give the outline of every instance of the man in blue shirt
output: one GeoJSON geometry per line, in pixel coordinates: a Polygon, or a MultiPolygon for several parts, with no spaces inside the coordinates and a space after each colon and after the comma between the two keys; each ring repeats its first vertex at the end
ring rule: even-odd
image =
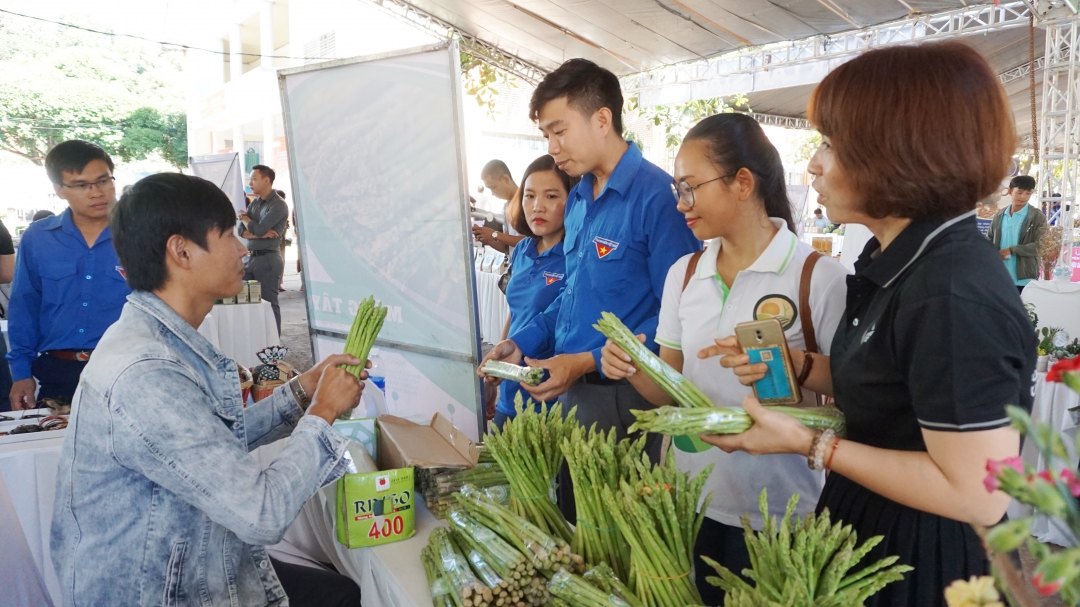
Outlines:
{"type": "Polygon", "coordinates": [[[45,168],[57,195],[68,202],[69,208],[61,214],[35,222],[22,234],[9,308],[9,337],[11,349],[7,356],[14,380],[9,399],[14,410],[33,408],[37,399],[52,398],[70,402],[78,385],[80,375],[104,331],[118,319],[130,290],[112,244],[109,226],[109,212],[116,199],[112,160],[102,148],[90,142],[73,140],[58,144],[46,155],[45,168]]]}
{"type": "MultiPolygon", "coordinates": [[[[585,59],[572,59],[547,76],[533,93],[529,113],[549,142],[549,152],[561,169],[582,179],[569,196],[566,208],[564,251],[566,262],[566,288],[544,312],[496,346],[487,357],[517,363],[524,353],[528,364],[548,369],[550,378],[536,387],[524,386],[536,401],[552,401],[564,393],[568,406],[578,405],[577,419],[587,427],[595,422],[602,431],[614,427],[622,438],[635,419],[630,410],[652,408],[625,380],[611,381],[598,372],[601,349],[607,340],[592,326],[606,310],[618,316],[635,334],[645,334],[648,348],[658,351],[654,338],[666,274],[676,259],[701,248],[676,206],[671,176],[643,158],[639,149],[622,138],[622,95],[617,76],[585,59]],[[534,355],[553,345],[556,357],[533,361],[534,355]]],[[[659,457],[659,437],[652,437],[648,448],[652,457],[659,457]]]]}

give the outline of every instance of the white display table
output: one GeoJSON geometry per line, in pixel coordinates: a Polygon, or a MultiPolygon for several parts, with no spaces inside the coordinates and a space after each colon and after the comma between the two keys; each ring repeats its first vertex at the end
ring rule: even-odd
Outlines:
{"type": "Polygon", "coordinates": [[[216,325],[217,342],[207,337],[221,352],[239,364],[250,368],[260,364],[256,356],[257,352],[269,346],[280,344],[276,322],[271,305],[266,301],[255,304],[215,305],[208,319],[200,329],[200,333],[205,335],[204,328],[209,321],[216,325]]]}

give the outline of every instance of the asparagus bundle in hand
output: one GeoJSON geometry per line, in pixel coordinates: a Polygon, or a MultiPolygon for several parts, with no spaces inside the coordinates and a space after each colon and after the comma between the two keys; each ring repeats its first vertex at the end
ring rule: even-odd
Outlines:
{"type": "MultiPolygon", "coordinates": [[[[737,434],[747,431],[754,423],[749,414],[741,408],[715,407],[689,409],[671,406],[644,410],[630,410],[637,420],[628,430],[632,433],[636,431],[651,432],[674,436],[709,434],[737,434]]],[[[779,406],[769,406],[768,409],[784,413],[795,418],[806,426],[815,430],[832,429],[840,436],[844,436],[846,428],[844,415],[836,408],[831,406],[806,408],[779,406]]]]}
{"type": "Polygon", "coordinates": [[[530,385],[539,385],[543,379],[544,369],[537,367],[531,367],[521,366],[495,360],[489,360],[480,368],[486,375],[530,385]]]}
{"type": "Polygon", "coordinates": [[[359,379],[361,371],[365,368],[370,351],[381,329],[387,313],[387,308],[374,300],[374,296],[370,296],[361,302],[346,341],[344,353],[352,355],[361,360],[361,364],[343,367],[350,373],[359,379]]]}
{"type": "Polygon", "coordinates": [[[695,385],[642,344],[633,333],[620,319],[610,312],[602,312],[602,318],[593,326],[627,353],[636,367],[647,375],[682,407],[690,408],[715,406],[709,398],[695,385]]]}

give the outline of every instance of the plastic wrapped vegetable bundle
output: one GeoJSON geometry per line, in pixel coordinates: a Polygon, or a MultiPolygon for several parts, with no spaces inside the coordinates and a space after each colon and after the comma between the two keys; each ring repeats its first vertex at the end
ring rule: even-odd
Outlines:
{"type": "Polygon", "coordinates": [[[563,464],[564,457],[561,447],[564,440],[578,424],[575,419],[576,408],[572,408],[564,418],[562,404],[534,406],[531,400],[524,406],[519,393],[515,400],[516,417],[506,422],[501,430],[497,428],[485,441],[509,482],[511,489],[511,509],[547,533],[569,543],[573,535],[569,525],[550,496],[553,483],[563,464]]]}
{"type": "MultiPolygon", "coordinates": [[[[706,434],[737,434],[747,431],[753,424],[753,420],[746,411],[740,408],[714,407],[689,409],[669,406],[645,410],[631,410],[637,421],[630,427],[629,432],[642,431],[659,433],[674,436],[706,434]]],[[[835,431],[838,436],[844,436],[846,430],[845,419],[842,413],[836,407],[821,407],[803,408],[779,406],[771,406],[767,409],[781,412],[792,416],[808,427],[817,430],[829,428],[835,431]]]]}
{"type": "Polygon", "coordinates": [[[530,385],[539,385],[543,379],[544,369],[536,367],[529,367],[516,365],[500,361],[490,360],[483,365],[481,369],[486,375],[530,385]]]}
{"type": "Polygon", "coordinates": [[[548,584],[548,590],[557,598],[574,607],[642,607],[640,602],[633,595],[629,595],[629,601],[616,594],[604,591],[590,583],[585,579],[565,571],[560,571],[554,575],[548,584]]]}
{"type": "Polygon", "coordinates": [[[653,466],[645,456],[635,465],[635,481],[621,481],[619,492],[603,487],[603,500],[631,549],[629,586],[646,607],[681,607],[702,604],[692,577],[693,548],[711,497],[700,500],[705,480],[712,471],[711,465],[693,478],[675,468],[674,458],[668,458],[666,464],[653,466]]]}
{"type": "Polygon", "coordinates": [[[605,486],[616,492],[622,480],[631,480],[636,461],[640,459],[644,446],[644,436],[635,441],[617,440],[615,429],[604,432],[578,426],[562,445],[574,487],[577,520],[571,544],[573,553],[581,555],[588,565],[608,564],[624,582],[628,579],[630,560],[630,549],[618,528],[611,512],[603,503],[602,491],[605,486]]]}
{"type": "Polygon", "coordinates": [[[857,535],[850,526],[839,523],[832,524],[827,509],[819,515],[811,514],[802,519],[792,516],[799,498],[798,494],[791,496],[784,516],[779,523],[769,515],[766,490],[760,495],[760,507],[765,523],[763,530],[757,533],[751,528],[748,514],[742,520],[752,565],[748,575],[754,582],[754,586],[705,556],[705,561],[717,571],[720,577],[708,577],[707,582],[726,590],[725,607],[757,607],[761,605],[812,605],[816,607],[856,607],[890,583],[901,580],[912,567],[895,564],[899,557],[887,557],[859,571],[850,572],[883,538],[876,535],[857,547],[857,535]]]}

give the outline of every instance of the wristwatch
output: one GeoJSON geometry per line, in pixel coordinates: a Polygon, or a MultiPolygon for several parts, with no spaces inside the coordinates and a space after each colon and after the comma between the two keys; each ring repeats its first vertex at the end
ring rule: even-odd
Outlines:
{"type": "Polygon", "coordinates": [[[493,239],[498,242],[498,239],[500,235],[500,232],[496,231],[493,231],[492,235],[492,239],[493,239]]]}
{"type": "Polygon", "coordinates": [[[300,382],[299,375],[288,382],[291,390],[296,401],[303,410],[305,410],[311,405],[311,399],[300,382]]]}

